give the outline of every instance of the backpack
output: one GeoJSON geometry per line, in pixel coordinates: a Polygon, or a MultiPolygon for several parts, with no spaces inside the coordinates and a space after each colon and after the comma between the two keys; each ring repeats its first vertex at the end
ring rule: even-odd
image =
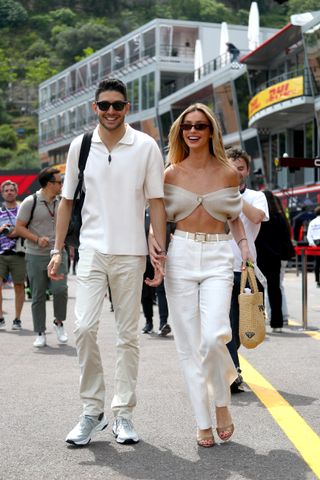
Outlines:
{"type": "Polygon", "coordinates": [[[88,132],[84,134],[81,145],[78,163],[78,167],[79,171],[78,176],[78,184],[74,194],[72,210],[71,217],[68,229],[65,240],[65,244],[68,246],[72,246],[78,248],[80,243],[79,240],[80,232],[82,224],[82,219],[81,212],[84,201],[85,195],[83,188],[84,172],[88,156],[91,146],[93,132],[88,132]]]}

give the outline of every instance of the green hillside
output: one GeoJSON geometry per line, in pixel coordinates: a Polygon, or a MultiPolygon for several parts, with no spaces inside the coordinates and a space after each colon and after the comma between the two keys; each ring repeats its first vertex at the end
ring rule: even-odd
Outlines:
{"type": "MultiPolygon", "coordinates": [[[[37,115],[38,87],[39,83],[72,64],[154,18],[168,18],[219,23],[225,21],[229,23],[247,25],[251,1],[244,0],[159,0],[155,1],[147,0],[81,0],[75,1],[51,0],[0,0],[0,168],[30,168],[38,165],[37,144],[37,115]]],[[[258,0],[261,26],[282,27],[288,22],[292,13],[303,12],[318,9],[318,0],[258,0]]]]}

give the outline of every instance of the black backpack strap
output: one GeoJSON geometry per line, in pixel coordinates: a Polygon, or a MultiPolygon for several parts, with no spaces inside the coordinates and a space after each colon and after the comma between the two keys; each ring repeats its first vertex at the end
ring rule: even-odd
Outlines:
{"type": "Polygon", "coordinates": [[[37,200],[37,194],[35,193],[31,196],[33,196],[33,203],[30,215],[30,217],[26,225],[25,226],[27,229],[30,224],[33,218],[34,212],[36,206],[37,200]]]}
{"type": "Polygon", "coordinates": [[[78,166],[79,170],[78,175],[78,184],[75,191],[74,198],[74,202],[80,195],[82,191],[84,172],[87,160],[91,146],[91,143],[93,132],[88,132],[84,134],[82,141],[79,155],[78,166]]]}
{"type": "Polygon", "coordinates": [[[78,164],[79,172],[78,176],[79,180],[83,178],[83,174],[86,164],[89,153],[91,146],[93,132],[88,132],[84,134],[81,145],[78,164]]]}

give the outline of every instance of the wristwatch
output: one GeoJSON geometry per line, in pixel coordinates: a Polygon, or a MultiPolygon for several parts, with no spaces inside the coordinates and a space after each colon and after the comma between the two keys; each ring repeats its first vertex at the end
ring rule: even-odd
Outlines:
{"type": "Polygon", "coordinates": [[[62,251],[58,249],[52,249],[50,252],[50,256],[52,256],[57,254],[61,255],[62,253],[62,251]]]}

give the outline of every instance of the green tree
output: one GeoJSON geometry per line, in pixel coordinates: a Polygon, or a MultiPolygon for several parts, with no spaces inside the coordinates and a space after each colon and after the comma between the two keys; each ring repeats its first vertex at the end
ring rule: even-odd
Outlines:
{"type": "Polygon", "coordinates": [[[293,15],[293,14],[309,12],[319,10],[319,0],[289,0],[288,3],[288,11],[289,15],[293,15]]]}
{"type": "Polygon", "coordinates": [[[16,27],[26,23],[28,18],[27,12],[20,3],[12,0],[0,0],[0,28],[5,27],[16,27]]]}
{"type": "Polygon", "coordinates": [[[50,60],[47,58],[37,58],[28,62],[26,66],[25,77],[25,83],[30,85],[34,84],[38,84],[49,78],[57,73],[57,70],[50,65],[50,60]]]}
{"type": "Polygon", "coordinates": [[[2,124],[4,125],[0,125],[0,147],[6,149],[6,148],[14,150],[17,148],[17,143],[18,141],[17,136],[15,131],[11,126],[7,124],[2,124]]]}
{"type": "Polygon", "coordinates": [[[4,87],[5,86],[12,82],[16,79],[16,74],[13,70],[13,68],[10,62],[3,49],[0,49],[0,86],[4,87]]]}
{"type": "Polygon", "coordinates": [[[84,50],[90,47],[95,51],[105,46],[121,36],[121,33],[117,27],[103,25],[92,21],[90,22],[75,28],[71,27],[64,30],[57,34],[56,41],[56,52],[63,61],[66,66],[72,64],[74,61],[76,56],[82,54],[84,50]]]}
{"type": "Polygon", "coordinates": [[[7,164],[14,158],[14,153],[12,150],[5,148],[1,148],[0,146],[0,168],[6,168],[7,164]]]}

